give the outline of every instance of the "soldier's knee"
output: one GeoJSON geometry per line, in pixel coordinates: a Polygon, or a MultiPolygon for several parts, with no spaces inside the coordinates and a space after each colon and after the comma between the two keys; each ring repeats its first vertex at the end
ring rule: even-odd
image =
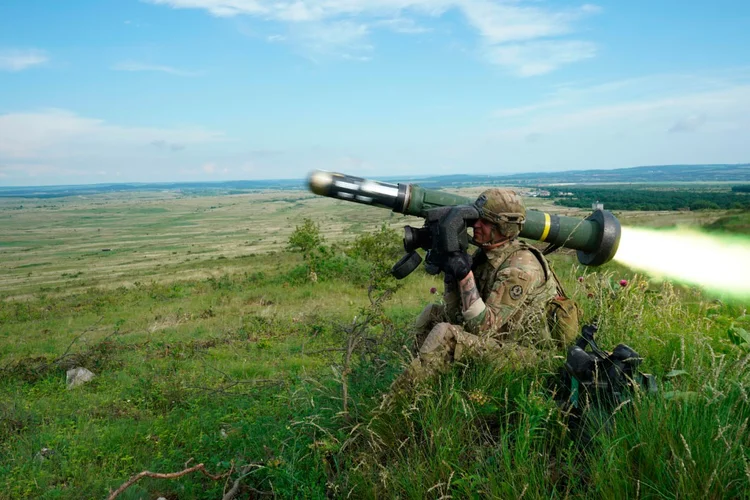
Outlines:
{"type": "Polygon", "coordinates": [[[449,323],[443,322],[434,326],[429,333],[419,350],[420,354],[428,354],[442,347],[449,347],[455,344],[454,326],[449,323]]]}
{"type": "Polygon", "coordinates": [[[445,312],[445,307],[440,304],[429,304],[424,308],[415,321],[415,325],[418,330],[429,330],[437,322],[443,319],[445,312]]]}

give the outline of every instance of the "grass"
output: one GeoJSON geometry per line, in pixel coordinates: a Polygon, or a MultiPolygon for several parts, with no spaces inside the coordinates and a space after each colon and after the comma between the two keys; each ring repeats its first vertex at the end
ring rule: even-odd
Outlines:
{"type": "MultiPolygon", "coordinates": [[[[285,498],[441,498],[551,498],[746,498],[750,490],[749,349],[730,340],[728,329],[750,327],[745,304],[708,296],[696,289],[654,283],[612,263],[595,270],[578,266],[567,252],[553,256],[554,267],[589,319],[599,318],[599,344],[610,349],[623,341],[645,357],[643,369],[657,376],[660,392],[655,395],[637,392],[618,408],[587,408],[584,427],[592,438],[586,445],[576,438],[572,420],[555,399],[555,373],[562,364],[556,351],[532,368],[502,366],[475,359],[396,399],[388,412],[380,409],[381,398],[410,356],[410,323],[423,306],[437,298],[429,292],[441,279],[415,271],[363,328],[364,343],[346,372],[341,356],[354,320],[373,311],[367,296],[367,272],[378,264],[367,252],[351,250],[350,226],[371,235],[383,221],[394,227],[415,222],[377,210],[304,196],[283,200],[272,192],[254,195],[196,198],[106,195],[85,200],[57,199],[37,208],[24,199],[24,210],[0,210],[10,245],[0,249],[0,291],[0,498],[102,498],[140,470],[172,472],[203,462],[211,473],[233,473],[248,465],[242,488],[243,497],[256,495],[250,488],[285,498]],[[312,282],[300,255],[283,251],[287,237],[305,215],[319,219],[332,250],[321,258],[317,282],[312,282]],[[65,370],[82,365],[98,374],[92,382],[72,391],[65,388],[65,370]],[[76,223],[77,214],[91,215],[91,203],[103,203],[103,218],[76,223]],[[349,413],[342,412],[342,379],[348,380],[349,413]],[[150,224],[149,235],[137,233],[150,224]]],[[[118,498],[220,498],[226,483],[191,474],[175,480],[143,479],[118,498]]],[[[700,213],[691,222],[684,213],[661,216],[700,225],[725,215],[700,213]]],[[[620,219],[638,224],[640,214],[623,214],[620,219]]]]}

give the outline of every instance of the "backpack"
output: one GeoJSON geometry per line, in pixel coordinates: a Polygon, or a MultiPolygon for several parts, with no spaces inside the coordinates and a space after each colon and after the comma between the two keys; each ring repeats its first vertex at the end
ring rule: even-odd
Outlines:
{"type": "Polygon", "coordinates": [[[580,307],[574,300],[563,295],[558,295],[549,302],[546,309],[547,315],[547,322],[552,338],[565,346],[572,344],[577,336],[582,312],[580,307]]]}
{"type": "Polygon", "coordinates": [[[573,343],[579,334],[580,322],[583,316],[583,312],[580,307],[573,299],[568,297],[564,290],[560,281],[556,274],[544,257],[541,251],[532,246],[527,247],[537,258],[544,269],[547,280],[554,279],[557,295],[550,300],[546,306],[547,323],[551,337],[562,346],[567,346],[573,343]]]}

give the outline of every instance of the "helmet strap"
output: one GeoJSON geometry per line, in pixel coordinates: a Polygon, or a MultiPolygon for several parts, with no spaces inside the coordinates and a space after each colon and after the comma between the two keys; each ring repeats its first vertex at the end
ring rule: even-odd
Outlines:
{"type": "Polygon", "coordinates": [[[511,239],[503,235],[498,232],[498,227],[494,224],[492,224],[490,234],[491,237],[489,241],[481,246],[484,248],[490,247],[494,248],[501,245],[505,243],[511,239]]]}

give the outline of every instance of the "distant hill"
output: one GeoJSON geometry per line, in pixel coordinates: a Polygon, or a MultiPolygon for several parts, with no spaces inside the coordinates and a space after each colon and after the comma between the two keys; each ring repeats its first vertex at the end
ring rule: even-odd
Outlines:
{"type": "Polygon", "coordinates": [[[433,176],[413,179],[417,184],[433,187],[454,187],[487,184],[525,185],[564,184],[631,183],[682,182],[750,182],[750,164],[716,165],[673,165],[645,166],[605,170],[581,170],[558,172],[542,172],[506,175],[459,175],[433,176]]]}
{"type": "Polygon", "coordinates": [[[0,187],[0,197],[43,198],[53,198],[121,192],[152,191],[180,191],[190,194],[224,194],[243,193],[251,191],[274,189],[303,189],[306,185],[306,181],[301,179],[283,179],[279,180],[255,180],[211,182],[181,182],[159,183],[128,183],[106,184],[16,187],[0,187]]]}
{"type": "MultiPolygon", "coordinates": [[[[745,183],[750,182],[750,164],[739,164],[729,165],[718,164],[714,165],[668,165],[646,166],[606,170],[580,170],[560,172],[543,172],[503,175],[478,175],[464,174],[437,176],[424,176],[374,177],[387,182],[414,182],[427,187],[436,188],[484,185],[520,185],[628,183],[684,182],[732,182],[745,183]]],[[[286,190],[307,188],[306,179],[283,179],[279,180],[255,180],[211,182],[130,183],[28,187],[0,187],[0,198],[18,197],[25,198],[51,198],[121,192],[148,191],[179,191],[192,195],[211,194],[232,194],[271,189],[286,190]]],[[[357,175],[356,171],[345,174],[357,175]]]]}

